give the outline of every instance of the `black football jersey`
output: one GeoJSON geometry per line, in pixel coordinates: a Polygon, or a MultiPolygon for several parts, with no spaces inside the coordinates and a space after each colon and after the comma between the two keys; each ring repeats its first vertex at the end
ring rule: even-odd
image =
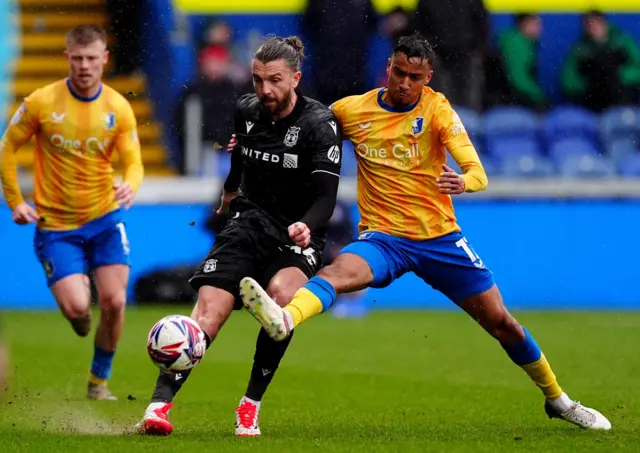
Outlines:
{"type": "MultiPolygon", "coordinates": [[[[300,220],[312,206],[317,197],[317,189],[312,180],[313,173],[321,172],[339,178],[342,156],[342,143],[340,127],[333,113],[326,106],[310,98],[299,95],[293,111],[283,119],[273,120],[263,108],[255,94],[247,94],[238,100],[234,122],[237,144],[233,153],[232,171],[224,187],[229,191],[237,188],[238,181],[234,182],[234,168],[242,167],[239,183],[239,196],[265,212],[284,228],[300,220]]],[[[323,234],[324,228],[316,233],[323,234]]]]}

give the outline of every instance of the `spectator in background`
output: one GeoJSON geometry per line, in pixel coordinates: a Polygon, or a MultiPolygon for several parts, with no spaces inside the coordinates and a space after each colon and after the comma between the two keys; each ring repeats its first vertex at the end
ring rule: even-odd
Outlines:
{"type": "Polygon", "coordinates": [[[414,28],[423,34],[433,46],[437,56],[434,66],[434,76],[430,85],[434,90],[444,93],[453,105],[463,105],[479,111],[483,104],[484,78],[484,59],[487,45],[489,41],[489,15],[482,0],[419,0],[414,18],[414,28]]]}
{"type": "Polygon", "coordinates": [[[222,47],[228,49],[231,45],[233,37],[233,31],[230,25],[224,21],[216,19],[211,22],[206,29],[204,34],[203,41],[201,44],[201,48],[212,47],[222,47]]]}
{"type": "Polygon", "coordinates": [[[521,14],[516,16],[515,23],[515,28],[505,31],[499,38],[499,48],[502,59],[502,66],[507,84],[505,96],[508,103],[525,106],[541,111],[549,107],[549,101],[538,80],[539,46],[539,41],[542,31],[542,20],[538,15],[530,14],[521,14]]]}
{"type": "Polygon", "coordinates": [[[640,49],[631,37],[609,23],[601,12],[594,11],[585,15],[583,21],[584,28],[582,37],[571,50],[562,70],[561,79],[562,88],[568,99],[598,112],[615,105],[635,104],[640,86],[640,49]]]}
{"type": "Polygon", "coordinates": [[[226,49],[219,47],[206,48],[200,53],[199,64],[200,78],[187,86],[180,96],[173,113],[173,128],[175,136],[178,140],[181,159],[180,173],[184,175],[185,117],[185,105],[188,99],[193,98],[200,100],[202,107],[202,139],[207,142],[216,143],[221,145],[228,143],[231,137],[233,129],[233,117],[236,101],[239,96],[239,89],[229,78],[231,56],[226,49]]]}
{"type": "Polygon", "coordinates": [[[402,7],[401,6],[397,6],[390,11],[384,18],[382,26],[383,33],[392,43],[396,43],[400,37],[408,35],[412,33],[412,26],[411,22],[412,18],[411,13],[402,7]]]}
{"type": "Polygon", "coordinates": [[[223,51],[228,55],[227,72],[227,77],[238,87],[243,89],[252,88],[247,86],[250,82],[250,61],[244,61],[242,57],[242,46],[235,43],[231,26],[226,22],[219,20],[214,20],[207,28],[204,35],[204,39],[200,53],[201,59],[207,52],[218,51],[223,51]]]}
{"type": "Polygon", "coordinates": [[[371,0],[309,0],[301,23],[304,36],[309,41],[312,71],[314,77],[315,95],[318,100],[326,104],[330,104],[346,96],[365,92],[368,88],[366,64],[370,37],[376,31],[377,19],[371,0]]]}
{"type": "MultiPolygon", "coordinates": [[[[388,13],[383,19],[381,28],[383,36],[386,38],[392,43],[396,43],[401,36],[412,34],[412,14],[400,6],[397,6],[388,13]]],[[[378,76],[379,80],[376,86],[381,87],[386,87],[388,82],[388,77],[385,66],[382,71],[378,76]]]]}
{"type": "Polygon", "coordinates": [[[115,62],[113,71],[113,75],[129,75],[140,70],[142,65],[142,0],[107,0],[107,8],[110,19],[110,24],[109,28],[110,34],[116,38],[116,42],[112,52],[112,56],[115,62]]]}

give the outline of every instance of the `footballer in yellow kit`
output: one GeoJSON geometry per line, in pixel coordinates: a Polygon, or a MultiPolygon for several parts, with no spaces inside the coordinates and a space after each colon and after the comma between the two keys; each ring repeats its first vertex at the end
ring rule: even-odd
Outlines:
{"type": "Polygon", "coordinates": [[[560,386],[547,360],[530,333],[507,310],[491,273],[465,237],[456,221],[451,196],[487,188],[487,176],[460,119],[443,94],[437,93],[427,86],[432,76],[433,48],[419,33],[399,39],[388,62],[388,87],[337,101],[331,107],[343,130],[343,137],[353,143],[358,166],[357,181],[360,235],[357,241],[345,247],[331,264],[323,269],[295,294],[290,303],[283,308],[279,307],[254,280],[246,277],[240,284],[244,305],[275,341],[283,340],[302,322],[329,309],[339,294],[356,291],[366,287],[385,287],[405,273],[412,272],[429,285],[442,293],[464,310],[495,338],[513,362],[524,370],[544,394],[546,415],[589,429],[611,429],[611,424],[601,413],[570,399],[560,386]],[[460,175],[446,165],[447,152],[451,154],[462,170],[460,175]]]}
{"type": "Polygon", "coordinates": [[[108,58],[106,33],[98,27],[87,25],[76,27],[68,33],[66,54],[70,70],[69,77],[38,89],[26,98],[14,115],[0,143],[0,172],[5,197],[15,222],[22,225],[36,223],[34,246],[36,254],[44,269],[48,284],[58,304],[78,335],[85,336],[90,332],[90,290],[86,273],[93,272],[100,302],[101,318],[95,341],[94,358],[90,369],[87,396],[94,399],[115,399],[107,387],[113,357],[122,328],[129,271],[129,248],[122,208],[128,208],[144,176],[134,114],[129,102],[121,95],[101,81],[104,66],[108,58]],[[16,151],[33,138],[36,142],[34,160],[34,208],[25,201],[18,185],[16,151]],[[116,151],[124,168],[124,181],[116,185],[111,160],[116,151]]]}

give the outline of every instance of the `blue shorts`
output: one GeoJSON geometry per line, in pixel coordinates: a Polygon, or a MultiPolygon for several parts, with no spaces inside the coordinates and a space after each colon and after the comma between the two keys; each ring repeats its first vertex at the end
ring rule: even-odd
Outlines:
{"type": "Polygon", "coordinates": [[[48,286],[52,285],[63,278],[75,274],[83,274],[102,266],[118,264],[130,265],[129,254],[129,244],[121,211],[117,210],[91,221],[77,229],[66,231],[52,231],[36,229],[34,240],[34,247],[36,255],[45,270],[48,286]]]}
{"type": "Polygon", "coordinates": [[[493,275],[473,249],[461,232],[454,232],[438,238],[422,241],[417,241],[401,238],[378,232],[363,232],[357,240],[346,247],[339,254],[348,253],[358,255],[368,263],[373,272],[374,280],[370,286],[376,288],[385,287],[407,272],[412,272],[432,287],[442,293],[454,302],[459,303],[471,296],[483,293],[494,285],[493,275]]]}

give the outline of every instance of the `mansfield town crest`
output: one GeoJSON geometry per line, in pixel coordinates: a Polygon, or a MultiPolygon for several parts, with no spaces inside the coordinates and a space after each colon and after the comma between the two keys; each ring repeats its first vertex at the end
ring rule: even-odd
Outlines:
{"type": "Polygon", "coordinates": [[[422,117],[416,117],[412,122],[411,128],[411,132],[413,135],[417,135],[422,132],[424,123],[424,118],[422,117]]]}
{"type": "Polygon", "coordinates": [[[288,129],[288,130],[285,136],[284,141],[285,146],[289,147],[293,147],[297,144],[300,127],[292,126],[288,129]]]}

